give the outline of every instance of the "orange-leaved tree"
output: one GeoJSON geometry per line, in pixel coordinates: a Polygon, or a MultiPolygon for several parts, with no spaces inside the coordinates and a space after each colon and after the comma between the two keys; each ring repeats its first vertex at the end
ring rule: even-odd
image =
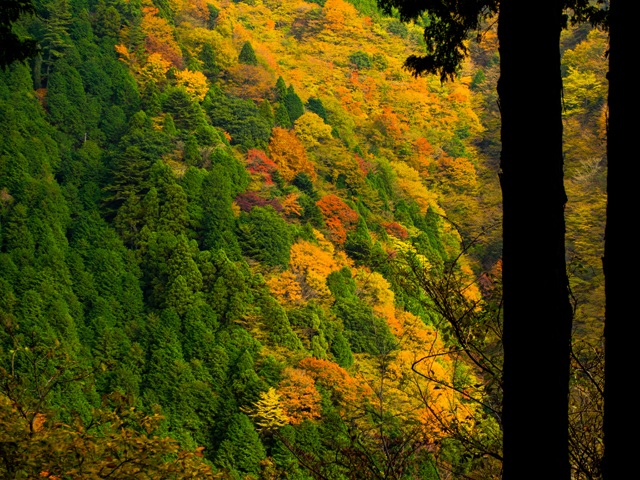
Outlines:
{"type": "Polygon", "coordinates": [[[475,167],[471,161],[463,157],[455,158],[445,155],[441,155],[437,162],[439,172],[439,176],[444,178],[452,186],[458,189],[467,190],[475,187],[477,180],[475,167]]]}
{"type": "Polygon", "coordinates": [[[270,99],[272,87],[274,80],[273,75],[261,65],[252,65],[241,63],[240,63],[228,69],[225,75],[232,93],[237,96],[244,99],[250,99],[259,102],[266,98],[270,99]]]}
{"type": "Polygon", "coordinates": [[[373,124],[373,135],[377,142],[390,148],[398,148],[404,143],[406,134],[409,128],[408,121],[402,114],[398,114],[394,112],[388,107],[384,107],[381,113],[375,117],[373,124]]]}
{"type": "Polygon", "coordinates": [[[346,235],[348,231],[354,230],[359,218],[358,214],[336,195],[331,194],[324,197],[318,201],[316,203],[322,212],[324,217],[325,223],[335,241],[342,244],[346,241],[346,235]]]}
{"type": "Polygon", "coordinates": [[[381,226],[385,229],[387,233],[392,235],[402,240],[406,240],[409,236],[408,231],[403,226],[396,222],[389,223],[381,223],[381,226]]]}
{"type": "Polygon", "coordinates": [[[324,6],[323,10],[326,30],[325,35],[331,38],[338,34],[351,36],[357,38],[362,36],[363,31],[362,24],[363,22],[356,8],[351,4],[343,0],[327,0],[324,6]]]}
{"type": "Polygon", "coordinates": [[[160,9],[153,7],[144,7],[141,28],[145,36],[145,48],[148,54],[158,53],[167,61],[177,68],[182,68],[182,54],[179,46],[175,38],[172,27],[167,20],[157,15],[160,9]]]}
{"type": "Polygon", "coordinates": [[[278,275],[275,275],[266,282],[273,296],[277,299],[279,303],[285,305],[295,303],[297,303],[302,300],[301,288],[295,274],[288,271],[284,271],[278,275]]]}
{"type": "Polygon", "coordinates": [[[306,173],[314,182],[317,177],[313,163],[308,158],[305,150],[302,144],[293,132],[276,126],[272,131],[272,134],[269,146],[269,152],[272,159],[279,167],[282,175],[286,180],[291,181],[297,173],[306,173]]]}
{"type": "Polygon", "coordinates": [[[358,408],[364,405],[372,396],[373,392],[367,383],[359,379],[354,378],[343,368],[331,361],[310,357],[302,360],[297,366],[306,371],[317,383],[330,391],[333,400],[337,402],[343,407],[358,408]]]}
{"type": "Polygon", "coordinates": [[[316,238],[321,237],[319,247],[307,241],[301,239],[291,247],[290,266],[293,271],[304,275],[307,288],[308,291],[303,291],[303,297],[307,298],[329,298],[331,294],[326,283],[327,276],[332,272],[338,270],[344,266],[342,259],[335,257],[334,252],[332,248],[327,248],[327,243],[332,247],[334,246],[329,242],[321,243],[324,238],[319,232],[315,231],[316,238]]]}
{"type": "Polygon", "coordinates": [[[434,153],[434,149],[425,137],[418,137],[413,143],[413,155],[409,158],[410,165],[414,168],[424,177],[429,175],[429,168],[431,165],[434,153]]]}
{"type": "Polygon", "coordinates": [[[321,399],[320,395],[315,387],[315,381],[305,370],[287,367],[283,373],[283,379],[278,386],[278,393],[282,400],[281,404],[285,414],[288,417],[291,424],[296,425],[301,423],[305,420],[312,420],[320,417],[321,406],[320,403],[321,399]]]}
{"type": "Polygon", "coordinates": [[[297,192],[292,192],[284,197],[282,200],[282,205],[283,209],[288,216],[302,216],[303,210],[298,201],[301,195],[297,192]]]}

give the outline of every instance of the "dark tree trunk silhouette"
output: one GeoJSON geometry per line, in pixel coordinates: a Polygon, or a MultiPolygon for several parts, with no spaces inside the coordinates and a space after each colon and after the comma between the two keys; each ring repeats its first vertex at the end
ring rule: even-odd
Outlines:
{"type": "Polygon", "coordinates": [[[534,11],[530,3],[519,0],[503,0],[500,4],[498,31],[501,75],[498,84],[502,121],[501,183],[504,213],[503,221],[504,349],[504,396],[503,400],[504,476],[506,480],[540,479],[570,479],[568,449],[568,400],[572,311],[569,299],[565,259],[565,235],[564,206],[567,200],[563,183],[561,76],[559,45],[563,2],[556,0],[537,2],[534,11]]]}
{"type": "Polygon", "coordinates": [[[610,29],[609,80],[609,110],[607,144],[607,214],[603,263],[605,278],[606,309],[605,314],[605,350],[604,437],[605,447],[603,467],[603,479],[610,480],[631,478],[637,447],[637,435],[640,428],[640,420],[634,410],[633,397],[633,380],[638,363],[637,343],[640,336],[640,316],[634,303],[637,287],[631,278],[638,270],[637,255],[631,250],[635,236],[632,232],[637,204],[637,183],[640,173],[637,151],[637,116],[640,109],[636,83],[630,73],[633,58],[631,37],[640,14],[640,2],[626,2],[622,11],[622,2],[613,2],[609,20],[610,29]]]}

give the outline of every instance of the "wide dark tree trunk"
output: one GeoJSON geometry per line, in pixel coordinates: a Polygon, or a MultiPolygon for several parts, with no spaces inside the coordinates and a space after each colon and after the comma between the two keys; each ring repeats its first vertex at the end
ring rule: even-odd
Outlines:
{"type": "Polygon", "coordinates": [[[541,479],[570,479],[568,449],[568,402],[572,311],[569,299],[565,259],[565,235],[564,206],[567,200],[563,183],[560,52],[559,45],[561,26],[562,2],[551,0],[535,3],[535,8],[521,0],[503,0],[500,5],[498,30],[501,72],[498,89],[502,120],[501,181],[504,211],[503,223],[504,347],[504,388],[503,421],[504,443],[504,476],[506,480],[541,479]]]}
{"type": "Polygon", "coordinates": [[[640,13],[640,1],[626,2],[623,11],[622,2],[614,1],[610,13],[609,96],[609,114],[607,142],[607,216],[605,234],[604,266],[606,302],[605,321],[605,372],[604,431],[605,453],[603,468],[603,478],[610,480],[636,477],[635,459],[637,455],[637,435],[640,428],[640,418],[635,411],[633,388],[636,383],[636,371],[639,363],[637,345],[640,338],[640,316],[635,301],[638,289],[634,279],[638,270],[638,255],[634,251],[637,235],[632,233],[637,220],[637,186],[640,175],[640,160],[638,156],[637,136],[640,101],[637,94],[637,80],[631,75],[635,46],[631,38],[635,31],[640,13]]]}

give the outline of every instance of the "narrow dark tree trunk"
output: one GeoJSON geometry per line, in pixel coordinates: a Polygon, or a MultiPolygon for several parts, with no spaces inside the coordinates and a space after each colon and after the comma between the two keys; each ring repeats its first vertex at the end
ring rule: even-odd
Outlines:
{"type": "Polygon", "coordinates": [[[637,185],[640,174],[640,160],[638,156],[637,136],[640,101],[637,94],[637,81],[628,73],[632,70],[634,42],[630,38],[635,30],[640,13],[640,1],[626,2],[623,10],[621,1],[613,1],[610,14],[609,95],[609,114],[607,142],[607,216],[605,234],[604,265],[606,303],[605,320],[605,371],[604,432],[605,452],[602,478],[609,480],[632,478],[637,454],[637,436],[640,429],[640,418],[635,411],[633,388],[637,384],[636,373],[639,362],[637,345],[640,338],[640,315],[635,302],[638,288],[634,280],[639,264],[635,247],[637,235],[632,233],[637,220],[637,185]]]}
{"type": "Polygon", "coordinates": [[[504,317],[504,391],[503,418],[504,444],[504,476],[505,480],[548,479],[570,479],[568,449],[568,392],[572,312],[568,294],[568,281],[565,264],[565,240],[564,206],[567,200],[563,183],[560,52],[559,45],[561,26],[562,2],[551,0],[536,2],[535,9],[521,0],[503,0],[500,5],[498,32],[501,72],[498,88],[502,120],[501,181],[504,211],[503,223],[504,247],[503,251],[504,317]]]}

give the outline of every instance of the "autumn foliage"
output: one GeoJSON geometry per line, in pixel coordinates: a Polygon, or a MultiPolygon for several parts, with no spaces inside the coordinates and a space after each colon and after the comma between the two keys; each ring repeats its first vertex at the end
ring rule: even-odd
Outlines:
{"type": "Polygon", "coordinates": [[[373,167],[373,163],[369,161],[368,161],[356,154],[355,157],[354,157],[362,174],[366,176],[373,167]]]}
{"type": "Polygon", "coordinates": [[[282,199],[282,207],[285,213],[289,216],[295,216],[299,217],[302,215],[303,211],[298,201],[300,194],[297,192],[293,192],[282,199]]]}
{"type": "Polygon", "coordinates": [[[303,172],[308,174],[314,182],[317,176],[313,163],[308,159],[307,154],[302,144],[293,132],[276,126],[273,130],[269,146],[269,152],[272,159],[279,167],[282,175],[286,180],[291,181],[297,173],[303,172]]]}
{"type": "Polygon", "coordinates": [[[385,223],[381,224],[384,228],[388,234],[392,235],[402,240],[406,240],[409,236],[408,231],[401,225],[396,222],[389,223],[385,223]]]}
{"type": "Polygon", "coordinates": [[[183,87],[189,95],[192,100],[203,101],[209,89],[206,77],[201,72],[186,70],[176,72],[175,76],[177,85],[183,87]]]}
{"type": "Polygon", "coordinates": [[[352,406],[357,404],[361,404],[373,395],[373,392],[367,383],[354,378],[344,369],[338,365],[327,360],[318,359],[314,357],[310,357],[301,361],[298,366],[302,369],[319,384],[328,389],[332,392],[332,398],[340,404],[344,406],[352,406]]]}
{"type": "Polygon", "coordinates": [[[329,195],[316,202],[323,214],[325,221],[327,227],[331,233],[334,240],[338,243],[343,244],[346,240],[346,235],[348,231],[354,230],[359,218],[358,214],[336,195],[329,195]]]}
{"type": "Polygon", "coordinates": [[[446,155],[442,155],[438,160],[437,164],[439,173],[440,176],[448,181],[452,186],[463,189],[471,188],[475,186],[477,181],[475,166],[466,158],[461,157],[455,159],[446,155]]]}
{"type": "Polygon", "coordinates": [[[319,232],[316,232],[316,237],[320,237],[320,246],[316,245],[304,240],[300,240],[294,244],[291,248],[290,264],[293,271],[304,275],[306,284],[312,289],[312,292],[307,292],[307,296],[314,297],[325,298],[331,295],[326,283],[327,276],[332,272],[340,269],[343,265],[339,258],[335,257],[332,244],[326,241],[322,242],[324,239],[319,232]]]}
{"type": "Polygon", "coordinates": [[[420,174],[420,175],[425,177],[429,175],[429,168],[432,163],[434,153],[434,149],[430,143],[424,137],[420,137],[413,142],[413,154],[410,159],[410,163],[420,174]]]}
{"type": "Polygon", "coordinates": [[[275,198],[271,199],[266,199],[260,196],[257,192],[252,191],[248,191],[239,194],[235,199],[236,203],[242,211],[249,213],[254,207],[272,206],[277,212],[282,212],[283,208],[279,199],[275,198]]]}
{"type": "Polygon", "coordinates": [[[247,153],[247,159],[246,168],[251,173],[260,174],[264,177],[266,184],[270,185],[274,184],[270,175],[279,168],[271,159],[269,159],[265,153],[256,149],[250,149],[247,153]]]}
{"type": "Polygon", "coordinates": [[[248,99],[252,99],[256,101],[260,101],[271,96],[271,92],[274,81],[273,75],[260,65],[252,65],[240,63],[228,69],[226,73],[226,78],[230,87],[231,92],[239,98],[248,99]]]}
{"type": "Polygon", "coordinates": [[[141,29],[145,36],[145,48],[148,54],[156,53],[160,54],[163,58],[177,68],[182,68],[182,54],[174,35],[172,27],[165,19],[158,15],[160,9],[153,7],[144,7],[141,29]]]}
{"type": "Polygon", "coordinates": [[[280,303],[285,305],[299,303],[302,299],[301,288],[296,275],[288,271],[286,271],[273,277],[266,282],[272,294],[280,303]]]}
{"type": "Polygon", "coordinates": [[[304,370],[292,368],[286,368],[283,373],[284,379],[278,384],[278,393],[282,399],[281,405],[286,416],[288,417],[291,424],[296,425],[301,423],[305,420],[312,420],[320,417],[321,408],[320,403],[321,397],[315,387],[315,379],[304,370]]]}

